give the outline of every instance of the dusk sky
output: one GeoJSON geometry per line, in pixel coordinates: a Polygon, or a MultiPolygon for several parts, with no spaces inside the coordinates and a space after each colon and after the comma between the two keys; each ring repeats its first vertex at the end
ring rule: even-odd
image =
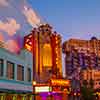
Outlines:
{"type": "Polygon", "coordinates": [[[54,30],[58,32],[62,35],[62,39],[63,41],[67,40],[71,38],[89,39],[93,36],[96,36],[99,40],[100,38],[100,0],[0,0],[0,41],[4,41],[5,43],[5,47],[12,51],[13,52],[17,51],[16,52],[20,49],[20,45],[22,42],[25,35],[29,34],[33,27],[35,27],[41,23],[49,23],[52,27],[53,25],[54,30]]]}
{"type": "MultiPolygon", "coordinates": [[[[44,21],[50,23],[56,31],[60,33],[62,35],[62,39],[63,41],[67,40],[71,38],[88,39],[89,39],[93,36],[96,36],[99,40],[100,38],[100,0],[29,0],[29,2],[33,8],[41,17],[44,21]]],[[[65,71],[64,62],[64,54],[62,58],[63,59],[63,63],[62,61],[63,67],[63,74],[65,77],[65,74],[64,69],[65,71]]]]}
{"type": "Polygon", "coordinates": [[[18,40],[21,40],[27,34],[29,34],[33,27],[35,27],[41,23],[49,23],[52,27],[53,25],[54,30],[58,32],[62,35],[62,39],[63,41],[73,38],[89,39],[93,36],[97,36],[95,37],[100,38],[100,0],[0,0],[0,40],[4,41],[7,45],[12,44],[11,49],[13,45],[14,42],[14,49],[16,50],[17,50],[19,44],[21,44],[16,41],[23,42],[18,40]],[[16,49],[15,49],[15,45],[16,45],[16,49]]]}
{"type": "Polygon", "coordinates": [[[29,3],[32,4],[33,9],[37,10],[36,11],[41,17],[43,19],[47,22],[51,24],[55,29],[58,32],[63,36],[63,40],[69,39],[72,38],[91,39],[89,38],[93,36],[98,36],[96,37],[100,38],[100,0],[29,0],[29,3]]]}

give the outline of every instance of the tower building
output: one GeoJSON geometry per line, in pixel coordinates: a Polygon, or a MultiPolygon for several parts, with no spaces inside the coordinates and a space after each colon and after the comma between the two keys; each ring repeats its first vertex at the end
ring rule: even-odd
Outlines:
{"type": "Polygon", "coordinates": [[[95,37],[93,37],[89,40],[85,40],[75,39],[71,39],[67,41],[66,40],[63,44],[63,52],[66,56],[65,57],[65,61],[66,75],[71,76],[77,77],[75,75],[75,72],[78,72],[75,70],[82,69],[87,68],[87,67],[91,69],[92,68],[100,69],[100,40],[99,40],[95,37]]]}
{"type": "Polygon", "coordinates": [[[55,32],[53,32],[52,27],[47,24],[43,25],[42,25],[37,28],[34,28],[29,35],[25,36],[24,40],[24,44],[25,48],[26,48],[31,52],[33,53],[33,74],[34,80],[36,80],[38,82],[46,82],[51,78],[55,76],[57,78],[62,77],[62,59],[61,54],[62,56],[61,51],[62,53],[61,44],[61,36],[55,32]]]}

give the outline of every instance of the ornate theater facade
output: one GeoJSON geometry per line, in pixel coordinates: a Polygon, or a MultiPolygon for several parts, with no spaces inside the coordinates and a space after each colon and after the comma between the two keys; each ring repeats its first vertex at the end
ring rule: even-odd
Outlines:
{"type": "Polygon", "coordinates": [[[61,55],[62,51],[61,46],[61,36],[55,32],[52,31],[52,27],[50,27],[47,23],[46,25],[42,25],[38,28],[33,29],[29,35],[25,36],[24,40],[24,44],[25,48],[26,48],[31,52],[33,53],[33,69],[34,73],[33,74],[34,80],[36,80],[38,82],[43,83],[41,82],[46,83],[51,77],[55,77],[57,78],[62,77],[62,59],[61,55]]]}
{"type": "Polygon", "coordinates": [[[5,48],[4,43],[0,42],[0,100],[45,100],[60,100],[66,100],[65,95],[66,97],[66,93],[68,93],[68,88],[70,84],[68,80],[63,79],[62,72],[62,56],[61,40],[61,36],[55,32],[53,32],[52,27],[47,24],[43,25],[40,25],[38,28],[34,28],[29,35],[25,36],[24,39],[24,47],[20,51],[18,54],[13,53],[9,51],[5,48]]]}
{"type": "MultiPolygon", "coordinates": [[[[66,90],[69,86],[69,82],[68,80],[64,80],[62,74],[62,52],[61,41],[61,37],[58,33],[53,31],[52,27],[48,24],[43,24],[45,25],[41,25],[37,28],[34,28],[29,35],[25,36],[24,41],[24,47],[28,50],[33,54],[33,93],[35,93],[36,94],[38,90],[38,92],[39,96],[36,96],[37,100],[39,100],[39,98],[41,98],[40,100],[48,97],[48,98],[54,95],[53,92],[54,93],[60,93],[60,96],[61,94],[63,90],[64,93],[64,89],[66,90]],[[55,84],[57,85],[54,85],[55,84]],[[51,96],[48,96],[49,95],[51,96]]],[[[55,96],[54,96],[55,100],[58,100],[62,98],[62,96],[57,97],[55,96]]]]}

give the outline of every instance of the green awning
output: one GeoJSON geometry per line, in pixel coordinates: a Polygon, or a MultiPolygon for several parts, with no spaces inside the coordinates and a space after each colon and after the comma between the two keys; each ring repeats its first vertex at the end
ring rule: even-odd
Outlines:
{"type": "Polygon", "coordinates": [[[28,91],[16,90],[5,89],[3,88],[4,89],[0,88],[0,93],[4,93],[15,94],[32,94],[32,92],[28,91]]]}

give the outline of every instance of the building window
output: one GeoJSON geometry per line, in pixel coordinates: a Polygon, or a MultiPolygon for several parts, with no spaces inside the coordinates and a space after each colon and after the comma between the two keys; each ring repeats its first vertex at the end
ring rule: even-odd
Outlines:
{"type": "Polygon", "coordinates": [[[27,78],[28,82],[31,82],[31,68],[27,68],[27,78]]]}
{"type": "Polygon", "coordinates": [[[4,66],[3,59],[0,59],[0,76],[3,76],[4,71],[3,70],[4,66]]]}
{"type": "Polygon", "coordinates": [[[17,80],[24,81],[24,67],[21,65],[17,65],[17,80]]]}
{"type": "Polygon", "coordinates": [[[7,78],[10,79],[14,79],[14,63],[13,63],[9,61],[7,61],[7,78]]]}

